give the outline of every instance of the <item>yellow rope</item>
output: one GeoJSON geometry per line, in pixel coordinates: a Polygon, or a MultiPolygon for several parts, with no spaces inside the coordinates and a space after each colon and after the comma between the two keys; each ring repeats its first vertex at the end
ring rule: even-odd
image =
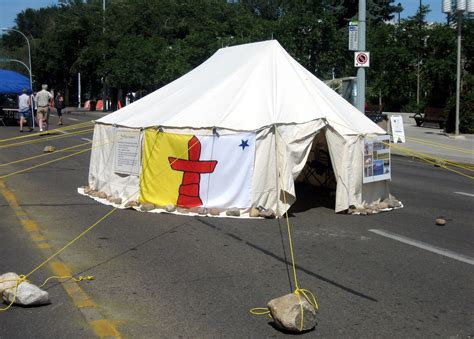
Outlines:
{"type": "MultiPolygon", "coordinates": [[[[27,276],[23,275],[19,275],[18,279],[12,279],[0,280],[0,283],[9,282],[15,282],[15,286],[13,287],[6,288],[0,291],[0,295],[6,290],[15,289],[14,295],[12,301],[4,308],[0,308],[0,312],[7,311],[15,303],[17,296],[17,291],[20,284],[24,282],[28,282],[27,276]]],[[[85,280],[95,280],[94,276],[80,276],[76,278],[72,276],[51,276],[44,281],[38,288],[42,288],[52,279],[71,279],[76,282],[79,282],[85,280]]]]}
{"type": "Polygon", "coordinates": [[[66,148],[55,150],[54,152],[46,153],[18,160],[14,161],[8,163],[0,164],[0,167],[2,167],[19,163],[38,158],[51,155],[51,154],[59,152],[63,152],[71,149],[91,144],[91,142],[88,142],[66,148]]]}
{"type": "Polygon", "coordinates": [[[45,286],[49,281],[49,280],[54,279],[60,280],[63,279],[70,279],[74,281],[75,282],[79,282],[85,280],[93,280],[96,278],[93,276],[80,276],[77,278],[76,278],[73,276],[50,276],[39,286],[37,287],[41,288],[45,286]]]}
{"type": "MultiPolygon", "coordinates": [[[[411,150],[401,147],[401,151],[405,152],[407,154],[417,158],[431,164],[438,166],[455,173],[461,175],[470,179],[474,179],[474,176],[471,176],[451,168],[443,164],[443,163],[442,159],[436,158],[438,161],[433,161],[428,158],[427,158],[420,154],[411,150]]],[[[400,148],[400,146],[393,144],[391,145],[400,148]]]]}
{"type": "Polygon", "coordinates": [[[47,141],[65,138],[82,134],[90,133],[93,129],[94,128],[91,129],[83,130],[70,133],[66,134],[51,136],[52,137],[39,138],[32,140],[9,144],[0,146],[0,149],[8,148],[26,145],[47,141]]]}
{"type": "MultiPolygon", "coordinates": [[[[47,131],[47,132],[52,133],[83,128],[87,127],[86,125],[90,124],[94,121],[88,121],[86,122],[80,123],[63,127],[64,128],[59,128],[47,131]]],[[[36,133],[27,134],[23,135],[5,139],[0,139],[0,143],[16,140],[21,139],[29,138],[33,138],[38,136],[42,133],[40,132],[36,133]]]]}
{"type": "MultiPolygon", "coordinates": [[[[466,174],[443,165],[443,163],[448,163],[453,166],[465,169],[471,171],[474,167],[470,165],[465,165],[444,159],[439,158],[431,156],[423,155],[422,153],[418,153],[405,147],[393,143],[389,145],[396,148],[400,148],[404,152],[414,157],[431,164],[439,166],[452,172],[466,177],[472,180],[474,177],[467,175],[466,174]],[[438,162],[429,161],[428,158],[436,159],[438,162]]],[[[337,122],[332,120],[326,119],[327,121],[344,127],[366,137],[371,137],[354,129],[345,125],[343,125],[337,122]]],[[[439,147],[444,144],[431,143],[439,147]]],[[[460,150],[466,151],[463,149],[457,149],[460,150]]]]}
{"type": "Polygon", "coordinates": [[[436,164],[440,164],[445,163],[449,164],[452,166],[464,169],[468,171],[474,171],[474,167],[473,165],[457,163],[458,162],[451,161],[441,158],[435,156],[429,155],[425,153],[417,152],[404,146],[403,146],[396,144],[390,144],[392,147],[400,149],[402,151],[409,152],[413,154],[417,154],[418,155],[424,159],[432,159],[436,161],[436,164]]]}
{"type": "MultiPolygon", "coordinates": [[[[294,253],[292,235],[291,227],[288,214],[288,209],[285,212],[285,218],[287,223],[287,227],[289,242],[291,258],[295,285],[296,288],[294,292],[298,297],[300,305],[301,311],[301,318],[300,331],[302,331],[304,327],[304,312],[301,297],[301,293],[308,302],[308,303],[312,305],[317,312],[319,308],[316,299],[313,293],[308,290],[300,288],[298,282],[296,271],[296,263],[294,253]],[[309,294],[311,298],[308,297],[309,294]]],[[[286,191],[282,188],[283,192],[284,204],[287,205],[286,195],[286,191]]],[[[279,175],[280,179],[282,177],[279,175]]]]}
{"type": "MultiPolygon", "coordinates": [[[[293,293],[298,297],[300,308],[301,318],[299,330],[301,332],[304,327],[304,314],[303,301],[301,296],[303,296],[309,304],[313,307],[315,311],[319,311],[319,306],[313,293],[306,289],[301,289],[298,282],[296,270],[296,263],[293,243],[291,226],[288,214],[288,210],[285,210],[285,217],[287,225],[287,228],[289,243],[291,258],[294,282],[296,287],[293,293]]],[[[270,309],[266,308],[252,308],[250,311],[251,314],[258,315],[268,315],[271,317],[270,309]]],[[[287,206],[286,191],[282,182],[282,177],[280,173],[278,173],[278,177],[280,180],[280,188],[283,193],[283,198],[285,206],[287,206]]],[[[275,129],[275,134],[277,134],[276,127],[275,129]]]]}
{"type": "Polygon", "coordinates": [[[55,159],[33,166],[20,170],[1,176],[0,175],[0,179],[4,179],[12,176],[18,174],[26,172],[30,170],[44,166],[61,160],[86,152],[91,150],[93,148],[89,148],[82,150],[56,159],[55,159]]]}
{"type": "Polygon", "coordinates": [[[268,308],[252,308],[250,311],[251,314],[258,315],[269,315],[270,318],[272,318],[270,311],[268,308]]]}
{"type": "MultiPolygon", "coordinates": [[[[61,248],[55,253],[50,256],[45,260],[37,266],[29,273],[26,275],[21,275],[18,279],[12,280],[17,282],[15,288],[15,294],[12,302],[4,309],[0,309],[0,311],[5,311],[9,309],[14,303],[16,299],[16,294],[18,285],[22,282],[27,280],[28,277],[37,271],[53,259],[60,254],[90,231],[95,227],[114,213],[119,208],[115,207],[107,213],[94,223],[61,248]]],[[[75,278],[71,276],[66,276],[62,277],[56,276],[51,276],[45,280],[43,284],[38,287],[42,288],[49,280],[54,279],[72,279],[75,281],[89,280],[93,280],[95,278],[92,276],[86,276],[88,277],[79,276],[79,278],[75,278]]],[[[23,172],[36,167],[43,166],[54,161],[58,161],[91,149],[90,147],[89,149],[74,153],[67,156],[32,167],[28,169],[22,170],[23,172]]],[[[198,144],[198,141],[188,148],[187,153],[192,148],[198,144]]],[[[14,173],[7,175],[8,177],[14,173]]],[[[1,177],[0,178],[1,179],[7,176],[1,177]]],[[[102,146],[102,144],[97,146],[102,146]]]]}
{"type": "Polygon", "coordinates": [[[445,144],[433,142],[430,142],[422,139],[410,137],[406,137],[406,139],[415,142],[422,144],[430,145],[451,150],[454,150],[462,153],[473,154],[474,156],[474,151],[469,149],[467,149],[451,146],[445,144]]]}
{"type": "Polygon", "coordinates": [[[53,254],[45,260],[24,277],[28,277],[38,270],[54,258],[61,253],[71,245],[78,240],[84,235],[91,230],[117,210],[117,207],[114,207],[114,208],[102,217],[92,225],[82,232],[72,240],[65,245],[59,250],[55,253],[53,254]]]}

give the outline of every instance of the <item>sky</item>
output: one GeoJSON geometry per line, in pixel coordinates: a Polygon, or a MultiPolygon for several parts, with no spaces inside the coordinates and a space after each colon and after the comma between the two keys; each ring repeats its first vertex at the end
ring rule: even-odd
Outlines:
{"type": "MultiPolygon", "coordinates": [[[[0,28],[13,27],[16,14],[28,8],[38,8],[50,6],[58,3],[58,0],[0,0],[0,28]]],[[[427,18],[427,22],[445,22],[446,16],[441,11],[441,0],[422,0],[422,5],[430,5],[431,11],[427,18]]],[[[404,10],[401,14],[401,18],[405,18],[409,16],[413,16],[416,12],[419,5],[419,0],[395,0],[395,4],[401,3],[404,9],[404,10]]]]}

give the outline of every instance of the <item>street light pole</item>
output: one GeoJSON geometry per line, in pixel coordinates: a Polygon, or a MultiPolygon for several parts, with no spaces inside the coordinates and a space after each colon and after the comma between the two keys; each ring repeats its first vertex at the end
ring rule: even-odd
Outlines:
{"type": "Polygon", "coordinates": [[[2,28],[2,31],[13,31],[18,33],[22,35],[26,40],[28,49],[29,67],[30,85],[31,90],[33,91],[32,80],[32,69],[31,56],[31,52],[29,40],[25,34],[20,31],[16,29],[10,28],[2,28]]]}
{"type": "Polygon", "coordinates": [[[461,11],[458,11],[457,14],[457,44],[457,66],[456,79],[457,77],[456,86],[456,98],[455,121],[455,135],[459,135],[460,108],[460,101],[461,83],[460,78],[461,80],[461,48],[462,26],[462,19],[463,15],[461,11]]]}
{"type": "Polygon", "coordinates": [[[2,57],[0,57],[0,62],[16,62],[24,66],[29,73],[30,73],[30,69],[29,69],[28,65],[27,65],[23,62],[19,60],[15,59],[6,58],[2,57]]]}
{"type": "MultiPolygon", "coordinates": [[[[455,135],[459,135],[460,109],[461,78],[461,60],[462,26],[463,15],[466,13],[474,13],[474,0],[457,0],[456,4],[457,22],[457,55],[456,98],[455,125],[455,135]]],[[[442,5],[442,11],[447,14],[451,13],[454,6],[453,0],[443,0],[442,5]]]]}
{"type": "MultiPolygon", "coordinates": [[[[29,70],[30,85],[30,89],[33,94],[32,75],[32,71],[31,54],[31,50],[29,40],[25,34],[20,31],[16,29],[10,28],[2,28],[2,31],[13,31],[18,33],[22,35],[25,39],[27,43],[28,50],[29,70]]],[[[35,127],[34,110],[33,108],[34,106],[33,102],[31,102],[32,126],[35,127]]],[[[25,64],[21,62],[23,65],[25,64]]]]}

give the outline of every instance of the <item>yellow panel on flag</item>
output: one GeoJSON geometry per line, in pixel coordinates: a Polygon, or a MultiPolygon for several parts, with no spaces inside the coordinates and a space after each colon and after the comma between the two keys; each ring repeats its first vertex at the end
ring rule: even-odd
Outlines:
{"type": "Polygon", "coordinates": [[[177,134],[149,131],[145,131],[145,138],[142,172],[140,186],[140,200],[151,202],[158,206],[175,205],[189,208],[200,206],[210,208],[246,208],[251,206],[251,186],[253,173],[255,152],[255,133],[240,133],[229,135],[215,136],[208,136],[177,134]]]}
{"type": "Polygon", "coordinates": [[[147,201],[159,206],[176,205],[178,198],[178,190],[183,178],[183,172],[176,171],[171,168],[168,159],[171,154],[187,159],[188,153],[188,142],[193,135],[181,135],[165,133],[157,133],[151,130],[145,130],[145,136],[142,166],[142,171],[140,179],[140,201],[147,201]]]}

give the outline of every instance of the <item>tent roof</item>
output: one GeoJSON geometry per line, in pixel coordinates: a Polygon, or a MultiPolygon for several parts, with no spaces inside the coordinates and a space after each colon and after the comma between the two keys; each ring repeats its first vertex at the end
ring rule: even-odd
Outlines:
{"type": "Polygon", "coordinates": [[[0,69],[0,94],[21,94],[22,90],[26,88],[31,93],[30,83],[29,79],[21,74],[13,71],[0,69]]]}
{"type": "Polygon", "coordinates": [[[201,65],[174,81],[139,100],[98,120],[98,122],[137,128],[154,126],[199,128],[218,127],[235,130],[256,130],[269,125],[280,124],[302,123],[323,118],[341,134],[386,133],[383,130],[302,66],[288,54],[276,40],[271,40],[220,49],[201,65]]]}

